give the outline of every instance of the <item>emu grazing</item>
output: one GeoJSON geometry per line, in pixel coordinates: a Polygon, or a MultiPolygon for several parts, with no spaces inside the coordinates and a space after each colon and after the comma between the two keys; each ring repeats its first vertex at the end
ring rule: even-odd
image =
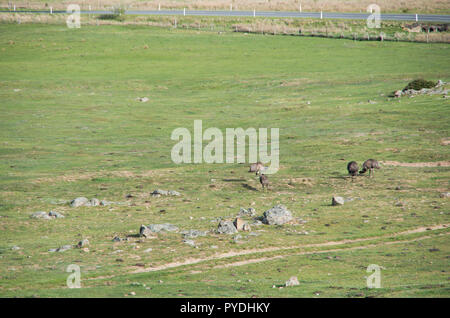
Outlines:
{"type": "Polygon", "coordinates": [[[264,171],[265,169],[265,168],[261,162],[256,162],[258,163],[254,163],[250,165],[250,168],[248,172],[255,172],[257,176],[260,171],[264,171]]]}
{"type": "Polygon", "coordinates": [[[353,178],[357,175],[359,168],[358,164],[354,161],[352,161],[348,163],[347,168],[348,172],[351,176],[353,182],[353,178]]]}
{"type": "Polygon", "coordinates": [[[362,174],[369,170],[369,177],[373,177],[374,175],[374,169],[379,169],[380,167],[378,161],[374,159],[367,159],[363,164],[362,170],[358,173],[362,174]]]}

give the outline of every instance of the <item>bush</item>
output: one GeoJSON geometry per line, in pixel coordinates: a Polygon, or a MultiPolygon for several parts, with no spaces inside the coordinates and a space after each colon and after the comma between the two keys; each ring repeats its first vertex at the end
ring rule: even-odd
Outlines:
{"type": "Polygon", "coordinates": [[[425,79],[416,79],[409,83],[403,90],[404,91],[411,89],[416,90],[420,90],[423,88],[432,88],[436,86],[437,84],[436,82],[424,80],[425,79]]]}
{"type": "Polygon", "coordinates": [[[112,14],[103,14],[98,17],[98,19],[103,20],[113,20],[123,22],[125,19],[125,10],[122,8],[118,8],[114,9],[112,14]]]}

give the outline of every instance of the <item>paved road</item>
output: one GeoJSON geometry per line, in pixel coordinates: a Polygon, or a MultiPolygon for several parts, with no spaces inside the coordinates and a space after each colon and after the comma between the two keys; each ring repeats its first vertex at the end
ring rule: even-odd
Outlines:
{"type": "MultiPolygon", "coordinates": [[[[130,10],[125,13],[132,15],[176,15],[197,16],[219,16],[242,17],[264,17],[287,18],[319,18],[330,19],[352,19],[365,20],[369,17],[370,13],[337,13],[323,12],[322,14],[319,12],[297,12],[255,11],[213,11],[195,10],[191,11],[177,10],[170,10],[138,11],[130,10]]],[[[450,23],[450,15],[441,15],[419,14],[417,16],[418,21],[450,23]]],[[[381,20],[410,21],[416,21],[416,14],[381,14],[381,20]]],[[[111,11],[81,11],[82,14],[102,14],[111,13],[111,11]]],[[[50,11],[19,11],[22,12],[48,13],[50,11]]],[[[64,11],[53,11],[53,13],[67,13],[64,11]]]]}

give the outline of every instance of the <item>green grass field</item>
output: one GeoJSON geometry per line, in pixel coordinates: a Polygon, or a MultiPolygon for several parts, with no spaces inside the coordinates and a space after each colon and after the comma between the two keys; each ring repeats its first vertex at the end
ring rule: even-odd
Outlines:
{"type": "Polygon", "coordinates": [[[449,198],[440,198],[440,193],[449,191],[449,165],[411,167],[384,165],[371,179],[363,175],[352,182],[347,176],[346,165],[349,160],[361,163],[368,158],[405,163],[449,161],[450,102],[441,95],[393,98],[387,96],[416,78],[450,81],[449,44],[374,42],[168,29],[142,26],[84,26],[80,29],[69,29],[62,25],[0,24],[0,297],[124,297],[135,291],[137,297],[449,297],[449,228],[449,198]],[[169,139],[174,128],[187,127],[192,133],[195,119],[203,119],[203,128],[280,127],[280,171],[270,177],[272,188],[264,192],[246,164],[173,164],[170,154],[175,142],[169,139]],[[284,204],[295,216],[304,219],[306,224],[275,226],[264,225],[251,227],[258,237],[242,231],[242,240],[235,242],[232,235],[209,234],[195,239],[198,249],[185,244],[180,233],[159,234],[155,240],[136,237],[141,224],[172,223],[182,229],[216,230],[218,217],[233,219],[241,207],[254,207],[258,215],[278,203],[284,204]],[[122,203],[108,206],[72,208],[65,202],[81,196],[122,203]],[[367,265],[382,265],[381,289],[366,288],[367,265]],[[67,289],[67,265],[80,265],[82,289],[67,289]],[[83,237],[90,240],[89,251],[78,249],[53,253],[47,250],[69,244],[76,245],[83,237]],[[32,212],[52,210],[65,214],[65,219],[44,220],[29,218],[32,212]],[[179,190],[181,197],[150,197],[154,189],[179,190]],[[341,206],[330,206],[333,194],[356,199],[341,206]],[[293,275],[298,277],[300,286],[278,289],[293,275]],[[111,242],[115,235],[131,238],[124,242],[111,242]],[[147,104],[137,101],[137,97],[149,97],[147,104]]]}

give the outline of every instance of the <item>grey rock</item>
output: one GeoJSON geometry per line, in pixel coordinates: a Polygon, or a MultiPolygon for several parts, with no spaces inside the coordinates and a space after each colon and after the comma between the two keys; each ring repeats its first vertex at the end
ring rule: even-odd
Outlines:
{"type": "Polygon", "coordinates": [[[89,245],[89,241],[88,239],[84,239],[80,241],[77,245],[78,248],[82,248],[87,246],[89,245]]]}
{"type": "Polygon", "coordinates": [[[173,232],[178,231],[178,227],[175,226],[171,224],[166,223],[164,224],[151,224],[147,226],[150,231],[155,233],[164,232],[173,232]]]}
{"type": "Polygon", "coordinates": [[[33,218],[50,219],[51,219],[51,218],[47,212],[41,211],[37,211],[39,212],[35,212],[29,217],[33,218]]]}
{"type": "Polygon", "coordinates": [[[206,236],[207,232],[206,231],[202,231],[196,230],[191,229],[191,230],[181,232],[184,238],[195,238],[201,236],[206,236]]]}
{"type": "Polygon", "coordinates": [[[174,190],[169,190],[168,193],[168,195],[175,196],[179,196],[182,195],[178,192],[174,190]]]}
{"type": "Polygon", "coordinates": [[[142,252],[147,253],[148,253],[152,251],[152,248],[148,248],[142,252]]]}
{"type": "Polygon", "coordinates": [[[262,222],[266,224],[273,225],[281,225],[291,221],[293,218],[291,212],[283,205],[277,205],[272,208],[264,212],[262,222]]]}
{"type": "Polygon", "coordinates": [[[239,234],[233,237],[234,242],[237,242],[243,238],[242,235],[239,234]]]}
{"type": "Polygon", "coordinates": [[[56,250],[58,252],[64,252],[68,250],[73,248],[73,246],[71,245],[65,245],[61,247],[56,250]]]}
{"type": "Polygon", "coordinates": [[[149,98],[145,97],[140,97],[137,99],[141,102],[148,102],[149,100],[149,98]]]}
{"type": "Polygon", "coordinates": [[[100,200],[99,200],[96,198],[92,198],[89,202],[89,206],[99,206],[100,204],[100,200]]]}
{"type": "Polygon", "coordinates": [[[450,197],[450,192],[445,192],[440,194],[440,198],[446,198],[450,197]]]}
{"type": "Polygon", "coordinates": [[[140,236],[146,237],[150,237],[155,235],[154,234],[147,226],[143,225],[141,225],[139,233],[140,233],[140,236]]]}
{"type": "Polygon", "coordinates": [[[114,242],[121,242],[122,240],[120,237],[116,236],[111,240],[114,242]]]}
{"type": "Polygon", "coordinates": [[[19,250],[22,249],[18,246],[14,246],[10,249],[13,250],[19,250]]]}
{"type": "Polygon", "coordinates": [[[332,198],[332,205],[335,206],[340,205],[344,205],[345,200],[344,199],[344,198],[337,196],[336,196],[332,198]]]}
{"type": "Polygon", "coordinates": [[[183,240],[184,243],[192,247],[196,247],[196,243],[192,240],[186,239],[187,240],[183,240]]]}
{"type": "Polygon", "coordinates": [[[86,205],[88,203],[88,199],[84,197],[79,197],[75,199],[70,202],[70,206],[74,207],[78,207],[86,205]]]}
{"type": "Polygon", "coordinates": [[[64,218],[65,216],[58,212],[54,211],[50,211],[48,215],[51,217],[58,218],[64,218]]]}
{"type": "Polygon", "coordinates": [[[217,228],[218,233],[223,234],[232,234],[237,233],[237,230],[233,223],[234,222],[223,220],[219,222],[218,229],[217,228]]]}
{"type": "Polygon", "coordinates": [[[286,280],[285,286],[288,287],[299,285],[298,277],[294,276],[292,277],[287,281],[286,280]]]}
{"type": "Polygon", "coordinates": [[[155,190],[151,193],[152,196],[159,197],[162,195],[164,195],[162,196],[168,195],[168,191],[159,189],[155,190]]]}
{"type": "Polygon", "coordinates": [[[255,209],[253,208],[243,209],[245,208],[240,208],[240,210],[238,214],[239,217],[243,217],[247,216],[252,217],[256,215],[255,209]]]}

